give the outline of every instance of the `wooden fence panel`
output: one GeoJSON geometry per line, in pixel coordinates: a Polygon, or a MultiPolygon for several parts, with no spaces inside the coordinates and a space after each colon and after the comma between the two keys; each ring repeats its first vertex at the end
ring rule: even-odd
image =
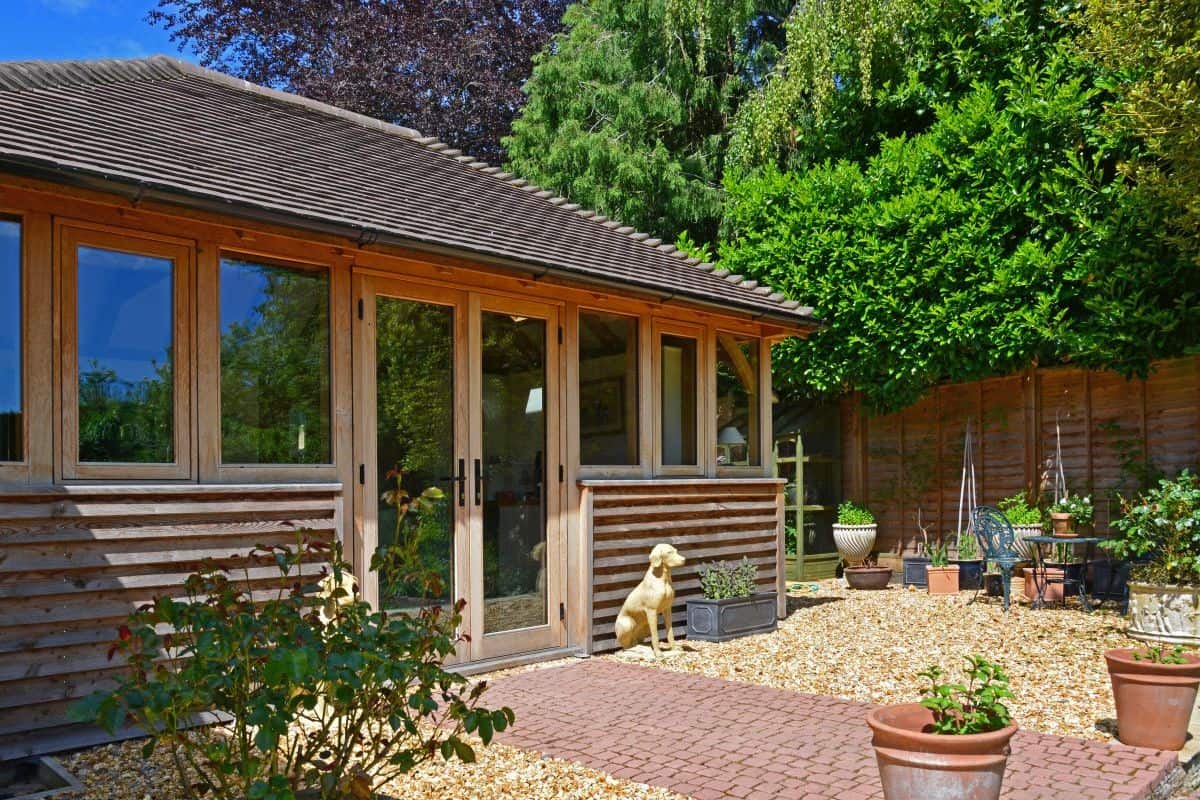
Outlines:
{"type": "MultiPolygon", "coordinates": [[[[224,566],[246,565],[246,554],[257,545],[293,544],[300,529],[330,541],[336,534],[341,499],[340,485],[199,486],[195,485],[85,486],[10,489],[0,492],[0,690],[0,760],[46,749],[98,741],[98,732],[69,725],[64,712],[72,702],[108,684],[119,663],[110,662],[106,653],[121,623],[140,606],[159,596],[181,596],[183,580],[207,559],[224,566]]],[[[256,588],[278,584],[276,568],[252,566],[249,576],[256,588]]]]}
{"type": "Polygon", "coordinates": [[[679,635],[685,626],[685,600],[701,596],[697,568],[707,561],[739,561],[745,556],[758,566],[757,581],[763,591],[775,590],[780,573],[779,524],[783,482],[775,479],[665,479],[650,481],[584,481],[582,485],[591,498],[581,508],[592,508],[591,519],[582,520],[591,542],[592,574],[592,653],[616,649],[614,622],[627,595],[641,580],[649,567],[648,556],[655,543],[671,543],[688,562],[671,574],[676,596],[671,622],[679,635]]]}

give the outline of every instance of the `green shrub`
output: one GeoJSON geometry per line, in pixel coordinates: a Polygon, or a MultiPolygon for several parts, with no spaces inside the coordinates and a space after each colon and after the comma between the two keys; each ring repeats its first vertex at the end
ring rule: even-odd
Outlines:
{"type": "MultiPolygon", "coordinates": [[[[183,796],[230,800],[294,800],[298,791],[313,791],[322,799],[369,797],[378,786],[435,755],[473,762],[474,752],[462,734],[475,731],[485,744],[514,721],[509,708],[490,711],[477,705],[485,684],[472,684],[441,666],[460,640],[461,601],[448,613],[431,604],[416,615],[380,613],[352,595],[352,578],[338,548],[301,535],[295,547],[278,545],[251,551],[254,566],[273,565],[280,571],[273,589],[265,590],[261,576],[252,585],[248,569],[238,577],[209,564],[186,580],[186,600],[162,597],[133,614],[110,652],[123,654],[129,666],[112,691],[95,693],[71,708],[75,720],[96,722],[112,732],[129,721],[152,733],[142,752],[145,756],[161,745],[170,750],[183,796]],[[184,729],[197,715],[212,710],[233,717],[228,725],[184,729]],[[318,583],[314,561],[330,563],[318,583]]],[[[386,550],[373,560],[372,570],[385,566],[386,550]]]]}
{"type": "Polygon", "coordinates": [[[1200,483],[1195,475],[1185,469],[1176,479],[1161,479],[1158,487],[1142,494],[1136,502],[1122,501],[1122,516],[1111,524],[1116,536],[1101,543],[1120,558],[1149,558],[1149,563],[1134,565],[1130,577],[1155,583],[1170,584],[1200,585],[1200,483]]]}
{"type": "Polygon", "coordinates": [[[718,600],[732,598],[749,597],[755,593],[757,567],[744,557],[740,563],[715,562],[701,565],[698,570],[702,589],[705,599],[718,600]]]}
{"type": "Polygon", "coordinates": [[[840,504],[838,508],[837,523],[841,525],[869,525],[875,523],[875,519],[872,513],[866,507],[857,505],[848,501],[840,504]]]}
{"type": "Polygon", "coordinates": [[[918,674],[930,682],[922,691],[923,698],[920,704],[933,712],[934,719],[931,732],[939,734],[960,735],[983,733],[999,730],[1011,723],[1010,711],[1001,701],[1015,696],[1009,691],[1009,680],[1001,667],[988,661],[980,655],[966,656],[967,665],[963,671],[968,679],[966,684],[941,682],[946,673],[935,665],[918,674]]]}
{"type": "Polygon", "coordinates": [[[1011,525],[1043,525],[1043,513],[1038,507],[1029,505],[1023,493],[1019,493],[999,501],[998,507],[1008,520],[1011,525]]]}

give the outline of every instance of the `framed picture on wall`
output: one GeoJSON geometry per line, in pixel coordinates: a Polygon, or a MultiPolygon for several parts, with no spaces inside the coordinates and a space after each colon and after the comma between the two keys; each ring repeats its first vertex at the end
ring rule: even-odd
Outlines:
{"type": "Polygon", "coordinates": [[[587,398],[581,402],[580,415],[580,430],[584,435],[618,434],[624,432],[625,377],[618,376],[585,381],[581,381],[581,398],[587,398]]]}

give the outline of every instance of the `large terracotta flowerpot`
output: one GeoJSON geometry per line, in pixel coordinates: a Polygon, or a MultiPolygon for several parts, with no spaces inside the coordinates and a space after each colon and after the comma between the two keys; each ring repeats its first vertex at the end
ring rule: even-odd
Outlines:
{"type": "MultiPolygon", "coordinates": [[[[1044,580],[1048,583],[1044,588],[1043,597],[1044,602],[1061,602],[1064,597],[1064,571],[1060,568],[1046,567],[1044,580]]],[[[1027,599],[1034,600],[1037,595],[1034,569],[1030,567],[1025,569],[1023,577],[1024,581],[1024,594],[1027,599]]]]}
{"type": "Polygon", "coordinates": [[[923,732],[933,721],[932,712],[917,703],[877,708],[868,715],[867,722],[873,732],[873,744],[886,800],[930,800],[937,798],[960,800],[996,800],[1000,794],[1011,738],[1017,730],[1015,723],[995,732],[964,735],[942,735],[923,732]]]}
{"type": "Polygon", "coordinates": [[[886,589],[892,576],[892,570],[887,567],[847,567],[843,573],[849,587],[858,590],[875,590],[886,589]]]}
{"type": "Polygon", "coordinates": [[[1165,642],[1190,646],[1200,646],[1200,587],[1194,586],[1153,584],[1129,580],[1128,610],[1130,621],[1128,636],[1144,641],[1165,642]]]}
{"type": "Polygon", "coordinates": [[[1105,652],[1117,713],[1118,739],[1126,745],[1176,751],[1182,749],[1186,741],[1188,726],[1200,683],[1200,656],[1185,654],[1186,664],[1160,664],[1133,658],[1131,649],[1113,649],[1105,652]]]}
{"type": "Polygon", "coordinates": [[[877,530],[877,524],[863,525],[849,525],[833,524],[832,529],[833,537],[839,554],[848,566],[861,566],[869,556],[876,540],[877,530]]]}
{"type": "Polygon", "coordinates": [[[928,566],[926,569],[927,573],[928,593],[932,595],[948,595],[957,594],[959,590],[959,565],[954,565],[940,567],[928,566]]]}
{"type": "Polygon", "coordinates": [[[1070,513],[1060,512],[1052,512],[1050,515],[1052,526],[1052,535],[1056,537],[1065,538],[1074,538],[1077,534],[1074,527],[1073,517],[1070,513]]]}

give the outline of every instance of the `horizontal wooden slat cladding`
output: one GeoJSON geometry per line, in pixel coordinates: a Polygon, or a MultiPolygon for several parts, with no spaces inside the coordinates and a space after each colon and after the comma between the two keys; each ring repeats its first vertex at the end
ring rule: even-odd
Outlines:
{"type": "Polygon", "coordinates": [[[844,450],[858,457],[846,460],[842,481],[848,497],[868,503],[879,521],[878,549],[912,551],[919,540],[915,524],[918,508],[932,535],[951,533],[956,525],[961,469],[963,429],[970,418],[976,435],[977,486],[981,503],[995,504],[1003,498],[1039,485],[1046,459],[1055,453],[1057,433],[1061,431],[1062,461],[1069,491],[1094,495],[1096,530],[1104,536],[1119,510],[1118,496],[1134,494],[1148,466],[1172,476],[1184,468],[1196,469],[1200,456],[1200,356],[1156,363],[1146,380],[1129,380],[1112,373],[1065,367],[1035,369],[1019,375],[938,387],[920,403],[892,415],[869,417],[852,400],[843,405],[844,450]]]}
{"type": "Polygon", "coordinates": [[[780,573],[779,524],[782,502],[781,482],[774,479],[668,479],[625,481],[584,481],[583,527],[588,533],[592,563],[591,650],[600,652],[617,648],[613,624],[626,597],[647,572],[649,551],[661,541],[674,545],[688,562],[671,573],[676,596],[671,622],[680,636],[685,625],[685,600],[701,595],[697,569],[704,562],[748,558],[759,567],[758,582],[763,591],[777,588],[780,573]]]}
{"type": "MultiPolygon", "coordinates": [[[[272,566],[252,563],[247,556],[257,545],[294,544],[298,530],[331,541],[341,514],[341,488],[339,484],[79,486],[0,488],[0,760],[94,739],[94,733],[69,726],[65,711],[72,701],[110,683],[119,662],[108,661],[107,652],[117,628],[133,610],[159,596],[180,596],[184,580],[207,559],[222,565],[247,569],[256,597],[279,586],[278,571],[272,566]]],[[[315,578],[320,566],[314,563],[308,571],[315,578]]]]}

